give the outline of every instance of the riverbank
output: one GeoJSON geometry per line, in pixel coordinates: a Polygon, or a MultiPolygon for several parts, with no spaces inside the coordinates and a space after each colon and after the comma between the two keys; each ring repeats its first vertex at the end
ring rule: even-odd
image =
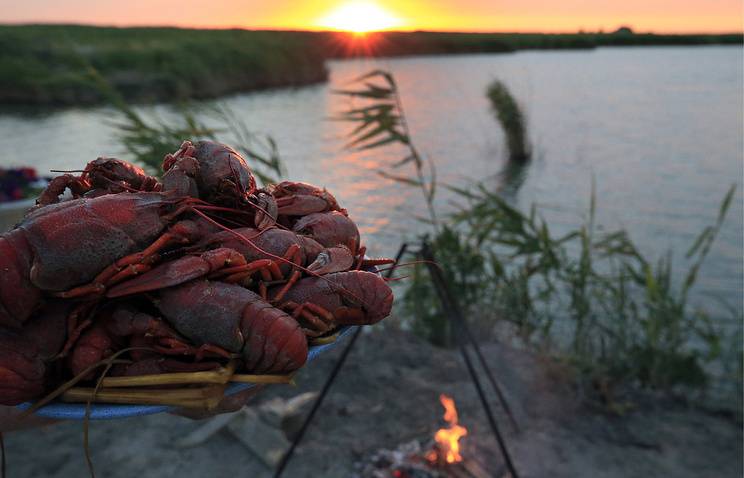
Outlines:
{"type": "MultiPolygon", "coordinates": [[[[705,476],[741,477],[742,424],[722,414],[692,407],[662,397],[634,396],[632,410],[620,417],[586,405],[571,384],[571,377],[560,364],[535,354],[492,342],[483,344],[483,351],[504,389],[522,431],[514,433],[494,399],[493,404],[520,477],[581,477],[672,476],[681,478],[705,476]]],[[[495,477],[500,458],[477,395],[457,351],[437,348],[410,334],[378,326],[359,340],[284,475],[301,478],[315,476],[343,478],[352,477],[355,463],[364,462],[378,449],[392,449],[416,439],[425,443],[441,425],[440,392],[453,396],[459,411],[460,424],[468,428],[468,436],[462,440],[464,458],[469,459],[479,452],[495,477]]],[[[109,477],[150,476],[272,476],[270,471],[228,427],[204,436],[199,444],[184,446],[205,423],[165,414],[121,420],[90,423],[90,449],[97,474],[109,477]]],[[[19,478],[38,476],[58,477],[86,475],[81,422],[63,422],[44,428],[5,434],[8,476],[19,478]]],[[[297,387],[275,387],[264,390],[250,406],[319,390],[341,351],[341,346],[314,361],[297,376],[297,387]]],[[[283,434],[296,432],[298,423],[282,423],[283,434]]],[[[268,436],[255,436],[256,441],[268,446],[268,436]]]]}
{"type": "Polygon", "coordinates": [[[299,86],[326,81],[329,75],[324,62],[329,59],[368,56],[395,56],[473,53],[504,53],[527,49],[563,49],[594,48],[600,46],[742,44],[742,35],[663,35],[620,33],[534,34],[493,33],[384,32],[358,37],[344,33],[287,31],[209,30],[170,28],[117,28],[69,25],[0,25],[0,105],[80,105],[101,103],[105,98],[86,79],[86,66],[92,64],[128,101],[147,102],[210,98],[231,93],[277,87],[299,86]]]}
{"type": "Polygon", "coordinates": [[[142,102],[169,101],[190,98],[210,98],[233,92],[283,86],[297,86],[325,81],[327,77],[324,55],[310,35],[302,32],[268,32],[233,30],[193,30],[170,28],[112,28],[54,25],[0,26],[0,104],[31,105],[76,105],[101,103],[105,98],[87,79],[87,65],[92,66],[120,92],[126,100],[142,102]]]}

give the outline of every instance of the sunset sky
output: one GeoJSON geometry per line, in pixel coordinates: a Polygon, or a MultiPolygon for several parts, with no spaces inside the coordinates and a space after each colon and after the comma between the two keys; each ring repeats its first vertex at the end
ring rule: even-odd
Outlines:
{"type": "Polygon", "coordinates": [[[743,28],[743,0],[398,0],[190,0],[29,0],[24,2],[0,0],[0,23],[76,23],[118,25],[173,25],[191,27],[236,27],[270,29],[367,29],[492,31],[573,32],[579,30],[613,30],[621,25],[630,25],[637,31],[672,32],[740,32],[743,28]]]}

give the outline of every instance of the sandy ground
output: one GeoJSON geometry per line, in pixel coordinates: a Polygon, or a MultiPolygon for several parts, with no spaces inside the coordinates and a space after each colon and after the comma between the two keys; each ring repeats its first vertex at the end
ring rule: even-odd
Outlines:
{"type": "MultiPolygon", "coordinates": [[[[742,477],[742,425],[726,417],[666,400],[645,401],[633,412],[621,417],[608,415],[581,404],[558,366],[531,354],[491,343],[483,349],[503,385],[523,430],[519,435],[510,430],[503,414],[499,416],[517,467],[522,477],[742,477]]],[[[379,448],[393,448],[412,439],[426,439],[441,425],[439,393],[448,393],[456,400],[462,424],[471,430],[464,440],[465,454],[477,441],[479,450],[489,450],[482,459],[491,464],[499,463],[498,449],[492,438],[474,388],[456,351],[437,349],[404,332],[380,331],[362,335],[284,477],[350,477],[355,461],[379,448]]],[[[198,447],[184,448],[177,446],[178,440],[204,423],[166,414],[133,419],[92,423],[90,440],[97,477],[169,476],[190,477],[219,476],[271,477],[271,472],[231,434],[223,430],[198,447]]],[[[82,445],[82,423],[70,422],[5,434],[8,477],[75,477],[87,475],[82,445]]],[[[297,387],[284,386],[266,390],[256,398],[256,404],[279,395],[287,397],[318,389],[339,353],[337,349],[314,362],[299,375],[297,387]]]]}

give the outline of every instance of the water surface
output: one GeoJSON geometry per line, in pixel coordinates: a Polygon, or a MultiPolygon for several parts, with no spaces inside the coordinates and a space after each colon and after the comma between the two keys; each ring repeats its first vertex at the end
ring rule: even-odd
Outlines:
{"type": "MultiPolygon", "coordinates": [[[[504,141],[483,93],[494,77],[505,81],[526,111],[537,158],[526,171],[520,188],[512,198],[524,207],[538,202],[558,233],[579,223],[586,214],[593,178],[597,188],[599,225],[607,229],[626,227],[644,252],[656,257],[671,247],[679,260],[698,233],[714,220],[721,199],[731,183],[739,186],[726,223],[700,277],[699,300],[707,294],[719,295],[741,308],[742,288],[742,130],[742,47],[673,47],[603,48],[591,51],[539,51],[508,54],[415,57],[383,60],[331,61],[331,79],[328,85],[236,95],[222,99],[254,130],[275,136],[291,178],[328,186],[362,227],[374,253],[393,254],[402,237],[412,237],[426,228],[412,219],[424,212],[418,192],[382,179],[375,173],[399,157],[397,151],[350,154],[342,149],[348,126],[327,119],[347,106],[347,101],[330,93],[353,78],[379,66],[391,70],[397,78],[416,144],[436,163],[440,180],[461,185],[472,179],[484,179],[495,189],[503,187],[504,141]]],[[[99,155],[123,155],[110,124],[116,117],[109,108],[65,110],[33,115],[0,112],[0,164],[31,164],[40,169],[75,169],[99,155]]],[[[442,193],[438,200],[443,208],[451,198],[442,193]]],[[[155,107],[155,111],[167,115],[167,107],[155,107]]]]}

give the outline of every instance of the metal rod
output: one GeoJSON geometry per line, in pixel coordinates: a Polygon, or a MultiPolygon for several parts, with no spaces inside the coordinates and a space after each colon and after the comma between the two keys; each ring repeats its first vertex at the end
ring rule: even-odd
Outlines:
{"type": "Polygon", "coordinates": [[[297,446],[298,446],[330,388],[335,379],[338,374],[361,332],[362,328],[358,327],[352,336],[350,340],[326,381],[320,393],[293,442],[290,447],[284,455],[274,474],[274,478],[280,478],[284,470],[292,457],[297,446]]]}
{"type": "MultiPolygon", "coordinates": [[[[280,478],[311,423],[317,411],[320,407],[332,384],[335,380],[340,370],[343,366],[351,350],[362,331],[361,326],[356,329],[349,342],[346,346],[327,379],[320,393],[303,423],[299,431],[292,442],[290,447],[283,456],[274,474],[274,478],[280,478]]],[[[407,250],[408,244],[404,242],[399,249],[394,262],[394,266],[398,263],[407,250]]],[[[391,277],[394,267],[392,267],[386,274],[387,277],[391,277]]]]}
{"type": "MultiPolygon", "coordinates": [[[[490,425],[512,478],[518,478],[519,476],[515,468],[503,436],[501,433],[469,355],[463,339],[464,323],[458,304],[454,301],[442,274],[436,263],[435,258],[428,244],[424,242],[421,252],[427,263],[431,276],[444,310],[450,321],[456,323],[461,326],[456,329],[460,350],[469,373],[475,386],[490,425]]],[[[472,340],[472,336],[467,337],[472,340]]]]}
{"type": "Polygon", "coordinates": [[[450,303],[449,310],[456,313],[449,316],[454,316],[461,330],[466,336],[468,340],[473,347],[479,362],[484,371],[487,378],[495,392],[499,401],[507,416],[514,430],[519,433],[521,430],[509,405],[502,388],[489,367],[481,350],[465,319],[463,319],[459,306],[453,297],[446,283],[438,266],[434,265],[436,260],[428,243],[424,243],[421,252],[424,259],[429,262],[428,265],[433,279],[439,282],[439,287],[447,292],[447,299],[450,303]]]}
{"type": "Polygon", "coordinates": [[[496,422],[486,398],[481,384],[478,378],[466,348],[461,343],[460,349],[467,368],[472,378],[478,394],[486,412],[488,420],[496,439],[512,478],[519,478],[504,439],[496,422]]]}
{"type": "Polygon", "coordinates": [[[472,344],[477,357],[485,372],[486,378],[488,379],[496,393],[500,403],[502,406],[515,432],[520,433],[521,430],[507,401],[501,388],[488,367],[480,348],[474,340],[471,334],[468,332],[472,344]]]}
{"type": "Polygon", "coordinates": [[[0,430],[0,478],[6,478],[6,464],[5,447],[3,434],[0,430]]]}

